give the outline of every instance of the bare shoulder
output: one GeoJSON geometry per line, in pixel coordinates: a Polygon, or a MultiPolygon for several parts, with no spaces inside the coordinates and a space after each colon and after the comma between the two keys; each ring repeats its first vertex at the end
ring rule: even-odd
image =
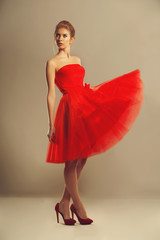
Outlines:
{"type": "Polygon", "coordinates": [[[46,76],[47,82],[49,86],[49,87],[53,85],[54,85],[55,73],[56,66],[56,62],[54,58],[50,58],[52,59],[48,59],[46,63],[46,76]]]}
{"type": "Polygon", "coordinates": [[[46,65],[51,68],[55,68],[56,66],[56,61],[55,57],[52,58],[47,60],[47,61],[46,65]]]}
{"type": "Polygon", "coordinates": [[[76,56],[73,56],[73,58],[75,62],[76,63],[81,65],[81,61],[80,57],[76,56]]]}
{"type": "MultiPolygon", "coordinates": [[[[58,68],[62,67],[60,66],[62,63],[67,63],[63,61],[63,62],[56,56],[55,57],[48,59],[46,65],[47,68],[52,69],[53,72],[53,69],[55,73],[56,70],[58,66],[58,68]]],[[[81,65],[81,61],[80,57],[76,56],[73,56],[71,57],[72,61],[70,62],[74,63],[79,64],[81,65]]]]}

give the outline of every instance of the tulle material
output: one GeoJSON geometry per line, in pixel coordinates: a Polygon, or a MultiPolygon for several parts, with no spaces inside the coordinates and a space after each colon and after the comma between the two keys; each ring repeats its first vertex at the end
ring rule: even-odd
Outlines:
{"type": "Polygon", "coordinates": [[[88,83],[83,84],[85,73],[84,67],[78,64],[68,64],[59,69],[56,73],[55,82],[60,91],[63,93],[57,108],[54,124],[55,128],[55,142],[51,143],[48,139],[48,144],[46,162],[51,163],[64,163],[67,161],[74,160],[78,158],[87,158],[105,151],[112,147],[122,139],[131,128],[136,119],[139,114],[144,99],[143,92],[143,83],[140,77],[140,70],[138,69],[97,85],[92,89],[88,83]]]}

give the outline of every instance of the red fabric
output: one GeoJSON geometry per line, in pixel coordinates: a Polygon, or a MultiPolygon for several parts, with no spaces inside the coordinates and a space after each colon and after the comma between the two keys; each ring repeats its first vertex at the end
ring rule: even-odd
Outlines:
{"type": "Polygon", "coordinates": [[[55,130],[55,142],[51,143],[48,139],[48,144],[46,162],[51,163],[62,163],[79,158],[86,158],[103,152],[112,147],[121,140],[130,129],[135,121],[140,111],[144,99],[143,92],[143,83],[140,77],[140,70],[138,69],[120,76],[108,81],[103,82],[91,89],[90,84],[83,84],[83,80],[85,75],[85,68],[79,64],[69,64],[62,67],[56,72],[55,83],[63,95],[59,102],[56,113],[54,122],[55,130]]]}

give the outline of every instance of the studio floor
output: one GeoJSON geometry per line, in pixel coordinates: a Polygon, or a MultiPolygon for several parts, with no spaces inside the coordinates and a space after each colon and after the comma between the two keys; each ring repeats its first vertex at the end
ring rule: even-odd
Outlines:
{"type": "Polygon", "coordinates": [[[75,216],[76,224],[73,226],[64,225],[61,215],[59,215],[60,223],[57,223],[56,214],[54,206],[60,200],[52,197],[11,197],[1,196],[0,201],[0,239],[4,240],[61,240],[66,239],[70,240],[74,239],[79,240],[81,239],[86,240],[143,240],[160,240],[160,199],[89,199],[81,198],[86,209],[88,217],[92,218],[94,222],[90,225],[80,225],[77,218],[75,216]]]}

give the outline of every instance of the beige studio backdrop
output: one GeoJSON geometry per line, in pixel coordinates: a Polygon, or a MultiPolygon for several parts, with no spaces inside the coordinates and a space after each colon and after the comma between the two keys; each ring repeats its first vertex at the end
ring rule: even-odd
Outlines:
{"type": "MultiPolygon", "coordinates": [[[[160,176],[159,171],[160,167],[159,144],[160,131],[159,127],[160,117],[160,99],[159,95],[160,85],[159,59],[160,55],[160,2],[155,0],[133,0],[78,0],[46,0],[34,0],[30,1],[18,0],[4,0],[0,2],[1,48],[1,132],[0,187],[1,195],[24,195],[28,194],[61,196],[64,185],[64,179],[63,174],[64,164],[53,164],[45,162],[48,140],[47,136],[49,123],[47,107],[47,85],[45,75],[45,62],[56,54],[53,42],[53,35],[56,24],[62,20],[69,20],[76,29],[75,41],[71,47],[71,55],[79,56],[86,71],[84,82],[90,83],[91,87],[104,81],[109,80],[138,68],[141,72],[141,77],[144,83],[144,101],[141,111],[132,128],[120,142],[106,152],[89,158],[83,170],[79,183],[80,194],[86,197],[118,197],[122,198],[133,197],[141,198],[146,197],[160,197],[160,176]]],[[[56,86],[56,102],[55,111],[62,95],[56,86]]]]}

